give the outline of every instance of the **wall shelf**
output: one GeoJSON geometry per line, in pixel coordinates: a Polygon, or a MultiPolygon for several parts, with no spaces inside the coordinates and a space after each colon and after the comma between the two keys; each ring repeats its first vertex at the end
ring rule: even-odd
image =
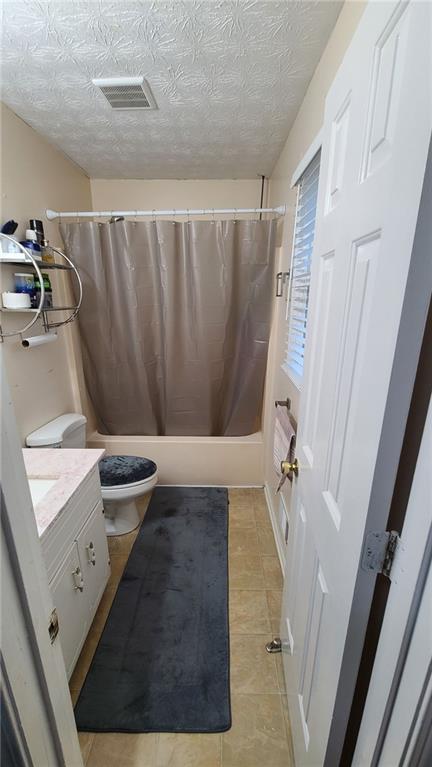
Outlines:
{"type": "MultiPolygon", "coordinates": [[[[52,269],[68,271],[74,271],[75,267],[68,264],[53,263],[49,262],[45,262],[42,260],[36,260],[37,265],[42,269],[47,270],[52,270],[52,269]]],[[[0,265],[4,264],[20,266],[33,268],[32,262],[26,260],[18,259],[8,259],[1,257],[0,260],[0,265]]]]}
{"type": "MultiPolygon", "coordinates": [[[[37,312],[40,310],[37,308],[10,308],[0,307],[0,312],[11,313],[28,313],[37,312]]],[[[65,306],[59,307],[53,306],[51,307],[42,307],[41,312],[64,311],[71,311],[75,310],[76,306],[65,306]]]]}
{"type": "Polygon", "coordinates": [[[0,313],[23,314],[30,314],[32,319],[21,329],[4,332],[0,324],[0,341],[7,337],[20,336],[23,340],[23,333],[28,331],[35,324],[38,319],[42,320],[44,330],[47,334],[51,329],[60,327],[74,321],[78,314],[81,305],[83,293],[82,282],[78,270],[70,259],[62,251],[50,245],[50,250],[62,258],[64,263],[55,262],[51,263],[37,260],[19,243],[10,236],[0,233],[0,244],[4,240],[8,243],[12,242],[14,247],[18,246],[25,257],[21,259],[15,258],[11,254],[11,258],[0,258],[0,265],[9,265],[27,267],[36,272],[40,285],[40,296],[38,306],[29,308],[0,308],[0,313]],[[58,270],[69,271],[75,278],[78,288],[78,298],[76,304],[71,306],[44,306],[45,300],[45,292],[42,274],[44,270],[58,270]],[[54,321],[51,317],[50,312],[70,312],[69,316],[62,320],[54,321]]]}

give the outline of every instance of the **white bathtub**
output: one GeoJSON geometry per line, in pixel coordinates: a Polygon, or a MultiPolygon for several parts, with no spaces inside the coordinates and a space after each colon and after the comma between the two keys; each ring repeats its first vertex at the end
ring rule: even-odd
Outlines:
{"type": "Polygon", "coordinates": [[[264,482],[263,440],[261,432],[241,437],[191,437],[119,436],[103,435],[97,432],[88,435],[87,446],[91,448],[105,448],[108,454],[131,454],[150,458],[158,464],[159,483],[167,485],[206,485],[239,486],[262,486],[264,482]]]}

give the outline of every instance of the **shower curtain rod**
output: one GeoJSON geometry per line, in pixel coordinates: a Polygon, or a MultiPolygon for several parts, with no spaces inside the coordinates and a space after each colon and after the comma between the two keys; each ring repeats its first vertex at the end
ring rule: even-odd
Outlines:
{"type": "Polygon", "coordinates": [[[51,220],[59,218],[87,218],[120,217],[133,217],[182,216],[213,215],[221,215],[232,214],[233,216],[244,214],[272,213],[281,216],[285,215],[286,211],[286,205],[273,208],[228,208],[220,209],[216,208],[188,209],[148,210],[133,210],[126,211],[122,210],[88,211],[64,211],[60,212],[49,209],[46,210],[46,219],[51,220]]]}

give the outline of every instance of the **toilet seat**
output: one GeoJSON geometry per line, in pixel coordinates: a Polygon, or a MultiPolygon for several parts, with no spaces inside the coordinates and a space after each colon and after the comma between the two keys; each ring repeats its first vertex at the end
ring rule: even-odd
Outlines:
{"type": "Polygon", "coordinates": [[[106,531],[108,536],[127,534],[139,525],[140,519],[135,502],[138,498],[150,492],[158,482],[157,465],[151,460],[137,456],[123,455],[110,455],[103,457],[99,463],[102,496],[104,503],[106,531]]]}
{"type": "Polygon", "coordinates": [[[143,457],[131,455],[106,455],[99,462],[99,470],[102,488],[122,487],[126,488],[144,481],[154,475],[157,471],[157,465],[151,460],[143,457]]]}

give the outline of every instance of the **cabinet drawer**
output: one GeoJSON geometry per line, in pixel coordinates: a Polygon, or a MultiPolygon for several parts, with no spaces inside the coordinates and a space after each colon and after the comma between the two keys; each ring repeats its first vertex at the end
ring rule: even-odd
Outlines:
{"type": "Polygon", "coordinates": [[[72,541],[76,539],[83,525],[89,517],[97,504],[102,502],[99,472],[96,466],[67,503],[53,526],[41,539],[42,550],[48,574],[48,580],[52,578],[63,561],[71,545],[72,541]]]}

